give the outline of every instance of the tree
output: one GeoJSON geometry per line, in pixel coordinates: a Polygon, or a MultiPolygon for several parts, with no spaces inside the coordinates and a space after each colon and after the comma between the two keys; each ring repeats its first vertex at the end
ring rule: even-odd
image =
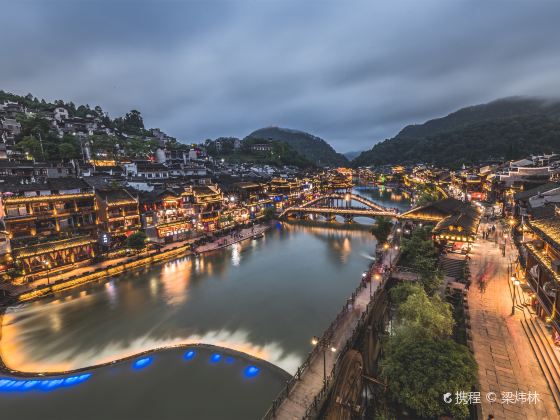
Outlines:
{"type": "Polygon", "coordinates": [[[127,247],[137,250],[139,252],[145,248],[146,246],[146,241],[147,237],[145,233],[141,231],[137,231],[129,236],[126,241],[127,247]]]}
{"type": "Polygon", "coordinates": [[[117,128],[122,131],[131,134],[135,134],[139,135],[143,133],[144,127],[143,119],[140,112],[136,110],[131,110],[122,118],[116,118],[114,122],[117,128]]]}
{"type": "Polygon", "coordinates": [[[420,275],[420,281],[428,295],[433,296],[438,290],[442,281],[442,277],[437,267],[437,259],[422,255],[417,255],[411,265],[412,270],[416,273],[420,275]]]}
{"type": "Polygon", "coordinates": [[[275,216],[275,208],[272,206],[270,207],[265,208],[264,213],[264,220],[266,221],[268,221],[272,220],[275,216]]]}
{"type": "Polygon", "coordinates": [[[90,136],[89,140],[93,159],[97,159],[99,155],[104,156],[108,159],[114,159],[117,153],[116,147],[116,143],[115,139],[109,136],[105,135],[95,135],[91,137],[90,136]]]}
{"type": "Polygon", "coordinates": [[[433,338],[438,338],[442,339],[447,338],[452,334],[454,322],[452,315],[451,305],[441,300],[440,296],[429,297],[423,289],[419,287],[412,293],[398,306],[396,318],[397,322],[397,329],[401,327],[409,328],[409,334],[416,334],[433,338]]]}
{"type": "Polygon", "coordinates": [[[37,137],[41,135],[43,139],[48,135],[51,130],[51,126],[49,121],[43,118],[38,115],[28,116],[24,116],[22,115],[17,118],[21,125],[22,129],[22,136],[33,136],[37,137]]]}
{"type": "Polygon", "coordinates": [[[371,232],[376,238],[379,244],[386,243],[391,231],[393,224],[389,218],[381,216],[376,219],[376,224],[371,227],[371,232]]]}
{"type": "Polygon", "coordinates": [[[17,149],[23,152],[27,155],[34,159],[42,159],[42,151],[40,142],[33,136],[27,136],[22,139],[16,144],[17,149]]]}
{"type": "Polygon", "coordinates": [[[398,333],[391,337],[386,348],[385,357],[381,364],[382,375],[388,380],[388,387],[392,396],[396,401],[413,410],[420,416],[424,418],[434,418],[445,415],[450,415],[456,418],[468,418],[469,414],[468,405],[460,404],[446,404],[441,397],[448,392],[464,391],[469,392],[476,383],[477,367],[473,357],[467,348],[449,339],[439,340],[434,340],[427,336],[402,334],[398,333]]]}
{"type": "Polygon", "coordinates": [[[422,286],[417,283],[413,282],[403,282],[398,284],[391,288],[389,292],[392,305],[398,306],[402,303],[407,300],[409,296],[422,290],[422,286]]]}
{"type": "Polygon", "coordinates": [[[59,155],[61,159],[66,160],[74,159],[79,157],[78,149],[74,143],[68,143],[64,142],[66,143],[61,143],[58,145],[58,149],[59,155]]]}
{"type": "Polygon", "coordinates": [[[129,156],[138,157],[146,157],[152,154],[157,150],[158,144],[156,140],[146,140],[141,138],[133,137],[134,138],[129,138],[125,144],[125,151],[129,156]]]}

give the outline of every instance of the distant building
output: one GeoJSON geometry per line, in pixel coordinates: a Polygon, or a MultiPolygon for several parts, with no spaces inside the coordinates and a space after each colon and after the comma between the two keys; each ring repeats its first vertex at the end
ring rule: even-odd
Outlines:
{"type": "Polygon", "coordinates": [[[0,119],[0,129],[4,134],[4,138],[6,143],[13,144],[15,140],[15,138],[21,134],[21,124],[17,120],[9,118],[0,119]]]}
{"type": "Polygon", "coordinates": [[[67,109],[63,107],[56,107],[53,111],[53,116],[56,121],[61,122],[69,118],[69,113],[67,109]]]}
{"type": "Polygon", "coordinates": [[[158,179],[169,178],[169,172],[168,168],[164,165],[160,163],[154,163],[143,161],[135,161],[137,162],[128,163],[123,166],[125,166],[127,175],[131,177],[135,177],[153,179],[158,179]]]}
{"type": "Polygon", "coordinates": [[[273,149],[273,145],[269,143],[261,143],[259,144],[253,144],[251,147],[251,151],[255,153],[270,153],[273,149]]]}

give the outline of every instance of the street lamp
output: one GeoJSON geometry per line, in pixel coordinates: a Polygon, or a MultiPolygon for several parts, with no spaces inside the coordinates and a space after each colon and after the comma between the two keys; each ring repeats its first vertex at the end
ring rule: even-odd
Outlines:
{"type": "Polygon", "coordinates": [[[518,279],[514,276],[511,276],[511,280],[513,284],[513,291],[512,306],[512,310],[511,314],[514,315],[515,313],[515,309],[516,291],[516,285],[517,287],[520,283],[518,279]]]}
{"type": "Polygon", "coordinates": [[[43,261],[44,266],[47,268],[47,282],[49,286],[50,284],[50,267],[51,265],[49,261],[43,261]]]}
{"type": "Polygon", "coordinates": [[[313,336],[311,342],[314,346],[318,345],[322,348],[323,352],[323,367],[324,373],[323,382],[325,386],[327,381],[326,368],[326,355],[327,349],[331,351],[333,353],[335,353],[337,349],[329,342],[325,339],[321,339],[317,336],[313,336]]]}
{"type": "MultiPolygon", "coordinates": [[[[369,286],[370,298],[372,294],[372,279],[370,276],[369,286]]],[[[363,282],[367,276],[367,272],[363,272],[362,276],[363,282]]]]}
{"type": "MultiPolygon", "coordinates": [[[[390,264],[390,267],[392,267],[393,257],[393,255],[391,251],[389,254],[390,262],[389,260],[390,264]]],[[[399,247],[398,245],[395,245],[394,248],[395,251],[398,251],[399,247]]]]}

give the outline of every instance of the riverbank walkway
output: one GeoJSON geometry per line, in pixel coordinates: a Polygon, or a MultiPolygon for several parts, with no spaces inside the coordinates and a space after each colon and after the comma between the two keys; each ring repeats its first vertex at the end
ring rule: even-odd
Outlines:
{"type": "MultiPolygon", "coordinates": [[[[306,370],[302,374],[300,378],[289,391],[287,397],[274,409],[274,418],[290,420],[304,418],[310,406],[323,387],[324,370],[323,359],[323,351],[326,351],[326,371],[328,376],[332,370],[337,359],[339,352],[333,352],[328,348],[316,353],[306,370]]],[[[338,350],[343,349],[346,343],[351,337],[362,315],[365,311],[373,293],[380,284],[380,280],[375,280],[375,273],[370,271],[371,278],[364,280],[372,282],[372,287],[365,287],[360,289],[355,298],[349,309],[339,320],[330,339],[329,347],[331,346],[338,350]]],[[[383,263],[388,266],[390,261],[395,261],[399,251],[391,249],[384,255],[383,263]]]]}
{"type": "MultiPolygon", "coordinates": [[[[516,249],[507,245],[506,255],[502,256],[502,251],[494,238],[486,239],[479,237],[471,255],[471,270],[473,282],[469,290],[468,297],[474,355],[478,365],[483,420],[492,414],[496,420],[533,420],[559,419],[559,414],[541,369],[521,324],[524,319],[523,310],[518,307],[512,316],[512,298],[508,268],[508,264],[516,258],[516,249]],[[519,401],[503,403],[501,393],[511,393],[515,396],[516,392],[537,392],[540,401],[534,404],[519,401]],[[490,393],[495,393],[496,402],[490,403],[486,397],[490,393]]],[[[498,227],[497,238],[503,238],[503,233],[498,227]]],[[[484,231],[487,226],[481,225],[480,232],[484,231]]]]}
{"type": "MultiPolygon", "coordinates": [[[[145,258],[177,249],[191,244],[200,238],[200,236],[183,241],[175,242],[163,245],[158,249],[154,249],[129,256],[114,258],[104,261],[92,264],[83,265],[63,272],[54,273],[47,275],[46,272],[42,278],[18,285],[4,283],[0,284],[0,290],[6,291],[8,295],[17,296],[31,291],[40,286],[51,284],[63,280],[83,276],[93,272],[128,263],[134,261],[139,257],[145,258]]],[[[246,228],[241,230],[235,238],[228,236],[218,238],[214,241],[201,246],[196,249],[197,254],[207,252],[225,247],[262,233],[268,228],[268,225],[258,225],[253,228],[246,228]]]]}
{"type": "Polygon", "coordinates": [[[46,274],[40,278],[20,285],[4,284],[0,285],[2,289],[7,291],[11,295],[17,295],[28,292],[42,285],[52,284],[58,281],[66,279],[75,276],[81,276],[90,273],[94,271],[106,269],[110,266],[121,265],[135,260],[139,257],[147,257],[165,252],[188,245],[197,240],[199,238],[193,238],[184,241],[171,243],[164,245],[157,249],[142,252],[139,254],[111,259],[92,264],[89,264],[66,271],[58,273],[54,273],[47,276],[46,274]]]}

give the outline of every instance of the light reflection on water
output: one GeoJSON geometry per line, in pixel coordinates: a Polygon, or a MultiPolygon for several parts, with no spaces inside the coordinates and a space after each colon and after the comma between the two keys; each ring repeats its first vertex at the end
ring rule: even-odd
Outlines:
{"type": "Polygon", "coordinates": [[[10,367],[25,371],[56,371],[73,369],[106,362],[155,348],[180,344],[205,343],[231,348],[269,361],[293,373],[310,349],[309,337],[322,333],[361,279],[361,274],[372,258],[375,242],[368,231],[289,225],[269,231],[264,239],[246,241],[229,248],[195,258],[184,258],[137,273],[131,273],[103,285],[76,291],[9,310],[3,319],[3,335],[0,347],[4,361],[10,367]]]}
{"type": "Polygon", "coordinates": [[[257,419],[261,417],[270,403],[285,385],[288,375],[266,364],[229,351],[202,347],[192,347],[165,350],[154,354],[145,355],[89,371],[52,377],[11,378],[0,375],[0,402],[3,418],[72,420],[85,419],[190,419],[257,419]]]}

